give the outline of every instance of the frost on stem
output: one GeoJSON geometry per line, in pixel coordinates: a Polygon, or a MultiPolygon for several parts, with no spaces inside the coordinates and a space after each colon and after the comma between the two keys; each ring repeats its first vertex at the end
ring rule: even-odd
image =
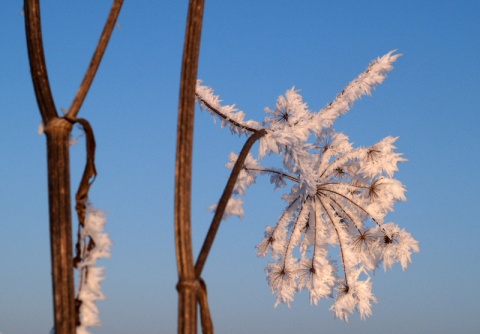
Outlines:
{"type": "MultiPolygon", "coordinates": [[[[311,112],[298,91],[292,88],[279,98],[274,109],[265,108],[267,114],[262,126],[268,133],[260,139],[259,156],[257,161],[250,154],[235,185],[235,196],[243,195],[259,174],[268,174],[276,188],[292,184],[290,192],[284,195],[287,206],[275,224],[266,228],[264,239],[257,246],[257,256],[266,256],[269,252],[274,260],[266,266],[267,279],[273,293],[277,296],[276,305],[282,303],[291,304],[296,293],[302,290],[309,291],[311,303],[316,304],[324,297],[335,298],[331,309],[337,317],[346,321],[351,313],[357,309],[362,319],[372,314],[371,305],[377,301],[372,292],[371,276],[382,262],[385,271],[398,261],[405,270],[411,261],[411,253],[419,251],[418,242],[407,232],[391,222],[384,223],[385,216],[393,210],[395,202],[406,200],[404,185],[393,177],[400,162],[406,161],[401,154],[396,153],[394,144],[398,138],[389,136],[369,147],[354,147],[346,135],[335,131],[332,127],[335,120],[349,110],[355,101],[364,95],[369,95],[374,87],[382,82],[399,56],[392,51],[374,61],[330,103],[317,113],[311,112]],[[265,155],[274,153],[283,156],[282,168],[263,167],[259,162],[265,155]],[[338,262],[329,255],[332,249],[338,249],[338,262]]],[[[197,91],[198,101],[217,116],[236,133],[249,133],[247,123],[233,111],[233,107],[221,107],[219,99],[212,90],[199,84],[197,91]]],[[[235,197],[226,215],[243,212],[240,202],[235,197]]],[[[232,167],[238,157],[232,153],[227,167],[232,167]]],[[[249,120],[249,126],[255,123],[255,129],[260,129],[259,124],[249,120]]]]}
{"type": "Polygon", "coordinates": [[[260,124],[257,122],[252,120],[244,121],[245,113],[242,111],[235,108],[235,105],[222,105],[219,96],[215,95],[213,89],[210,87],[201,85],[202,81],[197,79],[196,92],[196,98],[200,105],[210,112],[214,120],[220,119],[222,127],[228,126],[232,133],[240,135],[247,134],[260,129],[260,124]]]}
{"type": "Polygon", "coordinates": [[[98,308],[94,302],[106,299],[101,290],[101,282],[105,279],[104,274],[104,268],[95,266],[98,259],[111,257],[110,248],[112,244],[108,234],[104,233],[104,227],[106,223],[105,213],[92,207],[91,205],[87,205],[87,211],[84,225],[81,227],[79,235],[80,243],[79,256],[80,260],[77,264],[77,268],[80,272],[79,288],[77,298],[78,303],[80,304],[79,313],[80,324],[77,328],[77,334],[85,334],[89,333],[87,328],[101,325],[98,308]]]}

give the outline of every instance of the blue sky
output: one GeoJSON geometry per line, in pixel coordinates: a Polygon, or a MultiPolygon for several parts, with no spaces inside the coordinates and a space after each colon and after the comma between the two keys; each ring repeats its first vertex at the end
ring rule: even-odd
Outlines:
{"type": "MultiPolygon", "coordinates": [[[[213,87],[226,103],[235,103],[252,119],[263,120],[265,106],[273,107],[278,96],[295,85],[313,111],[321,109],[375,58],[394,49],[403,54],[385,82],[338,121],[335,128],[346,133],[356,145],[371,145],[387,135],[400,136],[396,146],[409,161],[401,164],[397,177],[407,186],[407,202],[399,203],[389,218],[412,233],[419,242],[421,251],[404,273],[398,265],[386,273],[380,270],[373,279],[373,290],[379,302],[373,308],[373,316],[363,322],[354,314],[348,324],[332,319],[329,300],[310,307],[307,294],[300,294],[291,306],[273,307],[275,301],[265,280],[264,267],[268,260],[256,258],[254,246],[261,240],[265,226],[275,222],[285,205],[265,178],[248,190],[243,220],[231,219],[222,225],[204,272],[217,333],[478,333],[480,326],[477,278],[480,274],[480,222],[477,212],[480,182],[474,174],[480,164],[480,93],[480,63],[480,1],[295,1],[206,1],[199,73],[205,84],[213,87]]],[[[114,35],[80,115],[91,122],[96,135],[98,176],[89,196],[96,207],[109,212],[107,230],[113,239],[112,258],[104,261],[107,279],[103,284],[107,300],[99,303],[103,325],[92,333],[174,333],[176,329],[176,271],[173,234],[173,196],[176,114],[187,1],[137,1],[125,1],[114,35]]],[[[0,333],[5,334],[48,333],[53,324],[50,273],[45,138],[37,133],[40,118],[29,75],[21,1],[4,1],[0,4],[2,40],[0,68],[1,152],[0,175],[0,333]]],[[[112,2],[90,0],[78,2],[42,2],[43,31],[49,75],[57,108],[68,108],[81,80],[112,2]]],[[[196,115],[192,212],[195,251],[199,250],[212,215],[205,209],[218,200],[229,172],[224,166],[229,151],[238,151],[245,141],[214,124],[207,113],[199,111],[196,115]]],[[[83,140],[71,148],[72,186],[78,183],[85,160],[83,140]]]]}

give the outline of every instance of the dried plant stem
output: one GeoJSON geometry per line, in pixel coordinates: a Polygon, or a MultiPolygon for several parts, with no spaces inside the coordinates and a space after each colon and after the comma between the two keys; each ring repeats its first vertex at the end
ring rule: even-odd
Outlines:
{"type": "Polygon", "coordinates": [[[253,128],[246,125],[242,123],[237,122],[233,119],[229,118],[223,113],[214,107],[209,103],[203,99],[200,95],[196,94],[195,95],[196,97],[200,103],[202,105],[208,109],[212,111],[221,118],[238,127],[248,131],[253,132],[251,133],[258,131],[258,129],[253,128]]]}
{"type": "Polygon", "coordinates": [[[70,184],[69,151],[69,141],[72,124],[63,118],[53,118],[47,125],[45,130],[47,138],[48,166],[49,209],[50,221],[50,233],[53,289],[54,302],[55,334],[74,334],[76,330],[76,320],[72,246],[72,226],[70,184]]]}
{"type": "Polygon", "coordinates": [[[200,286],[197,299],[200,307],[200,313],[201,319],[202,333],[207,334],[213,334],[214,330],[210,312],[209,307],[207,295],[207,290],[206,285],[202,278],[198,279],[200,286]]]}
{"type": "MultiPolygon", "coordinates": [[[[327,192],[332,193],[341,197],[345,199],[349,202],[353,204],[354,206],[358,208],[365,213],[380,227],[383,226],[374,218],[373,218],[372,214],[369,212],[364,208],[353,200],[346,196],[336,191],[326,188],[322,188],[318,191],[323,191],[327,192]]],[[[331,196],[330,196],[325,193],[323,195],[326,197],[331,198],[331,196]]]]}
{"type": "Polygon", "coordinates": [[[348,288],[349,285],[345,261],[344,248],[345,246],[343,245],[341,236],[339,231],[341,227],[337,226],[334,219],[332,215],[323,201],[319,195],[317,195],[317,197],[321,205],[323,210],[327,215],[336,233],[340,248],[342,263],[345,279],[345,283],[348,288]]]}
{"type": "Polygon", "coordinates": [[[56,109],[49,82],[44,54],[41,24],[39,0],[24,0],[24,8],[26,35],[27,43],[31,74],[33,84],[37,101],[44,124],[47,124],[49,120],[57,116],[56,109]]]}
{"type": "Polygon", "coordinates": [[[71,123],[63,119],[58,118],[48,78],[43,48],[39,0],[26,0],[24,5],[27,45],[32,79],[37,101],[43,121],[46,126],[45,132],[47,137],[49,206],[50,224],[50,235],[52,270],[52,277],[55,331],[58,334],[74,334],[76,327],[75,321],[74,286],[72,248],[71,213],[69,153],[69,140],[72,127],[71,123]]]}
{"type": "Polygon", "coordinates": [[[219,202],[203,245],[195,265],[195,270],[197,277],[200,277],[205,263],[215,238],[228,202],[233,192],[234,186],[240,172],[244,166],[246,158],[251,148],[255,142],[266,134],[266,130],[262,129],[254,132],[248,139],[241,151],[234,166],[219,202]]]}
{"type": "Polygon", "coordinates": [[[299,182],[298,178],[295,177],[286,173],[270,169],[266,168],[250,167],[245,167],[243,168],[247,171],[255,171],[263,173],[267,173],[279,175],[292,181],[297,183],[299,182]]]}
{"type": "Polygon", "coordinates": [[[304,208],[302,207],[299,212],[292,227],[290,237],[289,239],[283,255],[283,265],[284,270],[286,266],[286,261],[289,254],[290,247],[292,243],[294,233],[296,232],[298,225],[300,219],[304,208]]]}
{"type": "Polygon", "coordinates": [[[177,286],[179,296],[178,313],[178,333],[187,334],[197,334],[197,296],[199,289],[199,284],[195,274],[193,258],[191,228],[191,185],[192,163],[193,135],[195,96],[195,92],[203,15],[204,0],[191,0],[189,6],[183,56],[178,116],[175,189],[175,233],[177,264],[179,280],[177,286]]]}
{"type": "Polygon", "coordinates": [[[68,112],[68,117],[76,117],[83,103],[92,83],[108,44],[123,3],[123,0],[115,0],[112,5],[111,9],[98,44],[85,75],[81,85],[80,86],[68,112]]]}

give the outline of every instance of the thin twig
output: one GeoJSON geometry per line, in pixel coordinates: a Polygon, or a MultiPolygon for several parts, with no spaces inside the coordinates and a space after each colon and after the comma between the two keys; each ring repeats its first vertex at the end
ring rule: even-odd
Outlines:
{"type": "Polygon", "coordinates": [[[67,115],[71,118],[76,117],[83,103],[92,83],[101,61],[104,54],[114,28],[124,0],[115,0],[112,5],[108,18],[106,22],[101,36],[96,49],[80,86],[69,110],[67,115]]]}
{"type": "Polygon", "coordinates": [[[293,233],[294,235],[296,228],[297,230],[298,223],[304,210],[304,206],[302,206],[296,218],[293,226],[291,232],[290,237],[288,240],[287,246],[285,249],[284,255],[283,258],[283,268],[285,268],[285,264],[291,244],[293,237],[293,233]]]}
{"type": "Polygon", "coordinates": [[[345,208],[340,205],[334,198],[323,193],[321,194],[325,197],[326,197],[340,209],[347,217],[352,223],[356,229],[357,229],[360,234],[362,233],[359,226],[361,226],[361,224],[357,224],[353,218],[345,209],[345,208]]]}
{"type": "Polygon", "coordinates": [[[247,171],[255,171],[267,173],[276,174],[286,178],[297,183],[299,182],[298,178],[295,177],[286,173],[278,171],[272,169],[253,167],[245,167],[243,168],[247,171]]]}
{"type": "Polygon", "coordinates": [[[339,229],[336,224],[329,211],[323,202],[320,196],[317,195],[317,199],[318,198],[323,209],[329,218],[336,232],[339,243],[341,253],[342,265],[343,265],[345,280],[347,288],[348,286],[348,282],[346,266],[345,262],[344,247],[339,233],[339,229]]]}
{"type": "MultiPolygon", "coordinates": [[[[344,195],[336,191],[326,188],[319,188],[321,189],[317,189],[317,191],[326,191],[337,195],[345,199],[351,203],[365,213],[380,227],[383,226],[373,218],[372,214],[367,211],[367,210],[357,203],[351,199],[344,195]]],[[[331,198],[331,197],[325,194],[323,194],[327,197],[331,198]]]]}
{"type": "Polygon", "coordinates": [[[199,284],[200,282],[200,287],[197,296],[197,300],[200,307],[200,311],[202,331],[203,334],[214,334],[214,329],[213,324],[211,318],[207,295],[207,288],[205,283],[202,278],[198,278],[199,284]]]}
{"type": "Polygon", "coordinates": [[[228,117],[210,104],[206,101],[198,94],[196,94],[196,97],[203,106],[216,114],[221,118],[238,127],[253,133],[259,130],[238,122],[228,117]]]}
{"type": "Polygon", "coordinates": [[[208,232],[196,262],[195,267],[196,276],[200,277],[205,263],[212,246],[226,208],[228,202],[233,192],[234,186],[237,180],[238,176],[244,165],[247,156],[253,144],[267,133],[266,129],[262,129],[253,133],[248,139],[244,145],[239,155],[231,173],[217,207],[208,232]]]}

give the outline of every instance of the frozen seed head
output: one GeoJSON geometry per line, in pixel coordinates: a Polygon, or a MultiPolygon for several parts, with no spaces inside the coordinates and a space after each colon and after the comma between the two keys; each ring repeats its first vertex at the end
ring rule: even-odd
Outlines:
{"type": "Polygon", "coordinates": [[[385,269],[399,262],[404,270],[411,261],[411,253],[419,251],[418,242],[408,233],[392,223],[383,224],[387,213],[393,211],[394,202],[405,200],[405,186],[393,178],[399,162],[405,161],[401,154],[395,152],[396,137],[387,137],[370,147],[354,147],[347,136],[334,130],[332,126],[337,118],[346,113],[361,96],[370,95],[373,88],[382,82],[399,56],[393,51],[373,61],[364,72],[347,85],[335,99],[319,112],[310,111],[298,91],[292,88],[279,97],[274,108],[265,108],[267,115],[262,124],[243,120],[243,114],[232,107],[221,106],[218,98],[209,87],[197,86],[197,99],[234,131],[248,134],[261,129],[267,133],[260,139],[258,160],[246,161],[235,186],[234,196],[244,195],[247,188],[254,183],[256,175],[269,173],[271,182],[277,188],[293,183],[291,190],[283,196],[287,206],[274,226],[267,226],[263,240],[257,245],[257,256],[265,256],[270,250],[273,260],[266,268],[267,279],[272,292],[277,297],[275,305],[292,302],[296,292],[304,289],[309,291],[311,301],[316,304],[322,298],[336,296],[332,310],[336,317],[347,320],[350,313],[357,310],[362,318],[371,315],[371,303],[377,302],[371,291],[370,277],[382,261],[385,269]],[[281,168],[261,166],[260,161],[268,154],[277,154],[283,157],[281,168]],[[338,253],[338,261],[330,259],[332,251],[338,253]]]}
{"type": "Polygon", "coordinates": [[[353,250],[357,252],[362,252],[367,251],[365,252],[370,252],[370,248],[373,243],[375,242],[375,238],[373,236],[369,231],[370,230],[365,230],[367,231],[361,232],[355,237],[353,242],[352,245],[353,250]]]}

